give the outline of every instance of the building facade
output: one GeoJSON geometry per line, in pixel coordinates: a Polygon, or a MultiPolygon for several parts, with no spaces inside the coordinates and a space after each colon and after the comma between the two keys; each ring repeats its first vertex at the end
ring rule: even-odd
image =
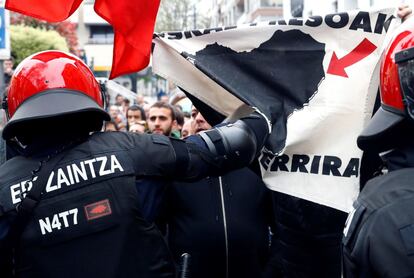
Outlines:
{"type": "MultiPolygon", "coordinates": [[[[287,6],[289,3],[300,1],[303,3],[303,17],[319,14],[333,13],[343,11],[362,9],[366,10],[374,8],[396,7],[403,1],[399,0],[322,0],[318,1],[312,0],[285,0],[287,6]]],[[[285,13],[289,16],[291,14],[285,13]]]]}
{"type": "Polygon", "coordinates": [[[97,77],[107,77],[111,67],[112,59],[112,54],[114,38],[114,33],[111,25],[104,20],[95,13],[93,8],[94,4],[94,0],[87,0],[82,3],[77,11],[71,16],[70,20],[77,24],[77,31],[79,46],[84,52],[86,57],[86,62],[95,73],[97,77]]]}
{"type": "Polygon", "coordinates": [[[283,17],[283,0],[213,0],[212,15],[212,26],[218,26],[222,25],[227,26],[260,21],[265,21],[283,17]]]}
{"type": "Polygon", "coordinates": [[[276,20],[281,18],[300,17],[305,17],[314,15],[332,13],[351,10],[390,7],[396,7],[402,0],[212,0],[212,5],[210,9],[212,18],[212,27],[219,26],[226,26],[263,21],[276,20]]]}

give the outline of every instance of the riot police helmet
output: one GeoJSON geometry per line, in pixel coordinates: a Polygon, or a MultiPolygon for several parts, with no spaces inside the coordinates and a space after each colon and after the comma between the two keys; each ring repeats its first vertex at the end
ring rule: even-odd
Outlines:
{"type": "MultiPolygon", "coordinates": [[[[110,115],[104,110],[104,100],[100,86],[89,67],[79,58],[71,54],[59,51],[51,50],[33,54],[22,61],[15,70],[6,93],[6,97],[3,101],[3,107],[9,120],[3,130],[2,137],[7,140],[28,132],[33,132],[33,127],[47,125],[57,119],[75,119],[74,115],[82,121],[81,125],[92,131],[100,130],[104,120],[110,120],[110,115]]],[[[53,125],[48,128],[53,129],[53,125]]]]}
{"type": "Polygon", "coordinates": [[[394,35],[382,56],[380,67],[380,88],[381,106],[375,113],[373,117],[357,139],[358,146],[363,150],[372,150],[378,152],[386,151],[395,147],[398,142],[404,141],[407,133],[407,128],[411,128],[414,122],[414,19],[410,19],[401,26],[400,30],[394,35]]]}

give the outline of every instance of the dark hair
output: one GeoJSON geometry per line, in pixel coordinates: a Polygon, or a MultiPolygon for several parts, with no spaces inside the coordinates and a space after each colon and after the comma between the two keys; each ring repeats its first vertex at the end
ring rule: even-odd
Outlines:
{"type": "Polygon", "coordinates": [[[140,111],[141,113],[141,119],[145,121],[146,121],[146,114],[144,110],[141,106],[137,105],[132,105],[129,107],[128,108],[126,112],[126,117],[128,116],[128,112],[131,110],[132,111],[140,111]]]}
{"type": "Polygon", "coordinates": [[[105,121],[104,126],[105,126],[105,130],[106,132],[106,127],[109,123],[109,125],[112,124],[113,124],[116,130],[119,131],[119,128],[117,124],[114,120],[109,120],[111,121],[105,121]]]}
{"type": "Polygon", "coordinates": [[[180,109],[175,107],[174,109],[175,111],[175,116],[177,123],[179,126],[183,126],[184,124],[184,114],[180,109]]]}
{"type": "Polygon", "coordinates": [[[175,110],[173,106],[164,102],[158,101],[159,102],[155,102],[150,108],[165,108],[170,110],[171,117],[173,121],[176,120],[176,115],[175,110]]]}

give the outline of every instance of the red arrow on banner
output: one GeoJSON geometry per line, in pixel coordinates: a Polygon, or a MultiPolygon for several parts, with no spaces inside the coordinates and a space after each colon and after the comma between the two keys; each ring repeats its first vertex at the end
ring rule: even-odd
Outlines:
{"type": "Polygon", "coordinates": [[[348,76],[344,69],[358,62],[366,57],[372,53],[377,47],[367,39],[365,37],[362,42],[349,53],[340,59],[339,59],[334,51],[330,63],[328,67],[327,73],[335,75],[342,76],[347,78],[348,76]]]}

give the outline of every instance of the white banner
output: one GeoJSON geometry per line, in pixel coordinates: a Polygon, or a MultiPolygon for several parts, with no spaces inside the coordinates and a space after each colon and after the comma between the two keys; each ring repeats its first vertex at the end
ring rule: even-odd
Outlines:
{"type": "Polygon", "coordinates": [[[374,11],[357,11],[315,16],[305,19],[292,19],[232,27],[164,33],[155,38],[152,61],[154,72],[170,80],[217,111],[228,116],[236,111],[246,113],[245,104],[260,109],[273,123],[272,133],[260,160],[263,179],[270,189],[295,196],[344,211],[349,211],[359,191],[359,174],[362,152],[356,147],[356,138],[371,116],[378,85],[378,68],[380,56],[389,36],[400,22],[393,15],[396,9],[385,9],[374,11]]]}

